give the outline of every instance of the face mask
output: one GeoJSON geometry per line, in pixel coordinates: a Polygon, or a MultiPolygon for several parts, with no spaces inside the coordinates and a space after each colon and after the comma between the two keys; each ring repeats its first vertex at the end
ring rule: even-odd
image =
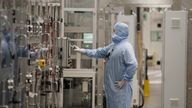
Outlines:
{"type": "Polygon", "coordinates": [[[121,42],[123,40],[127,38],[128,37],[121,37],[117,35],[115,33],[112,35],[112,39],[113,43],[117,44],[121,42]]]}
{"type": "Polygon", "coordinates": [[[6,39],[7,42],[9,42],[11,38],[11,34],[7,32],[4,32],[3,34],[5,39],[6,39]]]}

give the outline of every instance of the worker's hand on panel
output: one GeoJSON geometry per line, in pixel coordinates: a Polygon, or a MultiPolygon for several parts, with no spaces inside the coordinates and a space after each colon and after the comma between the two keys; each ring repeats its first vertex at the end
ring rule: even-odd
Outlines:
{"type": "Polygon", "coordinates": [[[126,80],[122,80],[120,81],[116,81],[115,83],[115,87],[119,89],[120,89],[125,85],[127,81],[126,80]]]}
{"type": "Polygon", "coordinates": [[[74,51],[81,53],[82,53],[86,50],[78,47],[79,46],[74,45],[71,47],[75,50],[74,51]]]}

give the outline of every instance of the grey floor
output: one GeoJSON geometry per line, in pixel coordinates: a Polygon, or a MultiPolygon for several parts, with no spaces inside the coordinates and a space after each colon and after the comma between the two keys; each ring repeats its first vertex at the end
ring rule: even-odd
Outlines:
{"type": "Polygon", "coordinates": [[[150,95],[149,97],[145,97],[145,104],[143,108],[162,108],[161,105],[161,99],[162,97],[161,90],[162,92],[161,88],[162,90],[161,85],[161,80],[162,74],[160,70],[161,69],[150,69],[148,73],[149,77],[150,85],[150,95]]]}

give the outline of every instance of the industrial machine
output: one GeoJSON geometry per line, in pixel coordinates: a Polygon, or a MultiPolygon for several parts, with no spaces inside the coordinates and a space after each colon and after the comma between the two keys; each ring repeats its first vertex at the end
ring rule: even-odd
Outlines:
{"type": "Polygon", "coordinates": [[[188,11],[167,11],[165,12],[164,23],[164,36],[163,40],[164,44],[163,49],[164,47],[163,54],[163,79],[162,77],[163,85],[163,90],[162,88],[163,94],[162,102],[164,108],[186,108],[186,98],[187,96],[186,91],[186,87],[187,63],[187,36],[188,11]]]}
{"type": "Polygon", "coordinates": [[[56,41],[59,36],[59,30],[62,20],[58,14],[59,9],[58,7],[58,3],[54,3],[54,5],[46,4],[48,2],[44,1],[43,3],[32,1],[24,0],[20,1],[14,0],[10,4],[10,1],[2,0],[0,5],[0,37],[1,41],[0,54],[0,75],[0,108],[45,108],[59,107],[58,98],[60,98],[60,85],[62,84],[60,79],[62,78],[61,73],[61,67],[58,66],[60,65],[54,62],[58,60],[58,58],[54,58],[56,53],[55,46],[56,41]],[[41,10],[37,11],[39,6],[41,10]],[[45,11],[46,8],[50,11],[45,11]]]}
{"type": "Polygon", "coordinates": [[[64,26],[65,24],[64,30],[65,32],[64,39],[62,39],[62,45],[61,45],[64,53],[65,65],[63,70],[64,84],[64,98],[63,100],[64,104],[64,108],[77,108],[75,107],[84,108],[95,108],[95,104],[96,100],[95,101],[96,85],[96,60],[85,56],[80,54],[73,51],[73,45],[76,45],[82,48],[92,49],[96,48],[97,37],[96,32],[97,34],[97,28],[96,24],[97,18],[97,0],[89,0],[91,1],[85,0],[80,2],[76,1],[76,2],[69,0],[64,0],[64,26]],[[85,5],[88,4],[90,5],[85,5]]]}
{"type": "Polygon", "coordinates": [[[1,25],[0,29],[1,37],[1,63],[1,68],[0,75],[1,73],[0,82],[1,94],[0,104],[1,106],[6,108],[8,103],[11,102],[11,103],[13,102],[13,98],[11,96],[14,92],[13,93],[14,82],[13,84],[14,76],[14,61],[13,63],[14,57],[13,57],[15,53],[13,50],[13,48],[14,44],[12,40],[10,26],[11,26],[8,17],[7,10],[1,10],[0,15],[0,21],[1,25]],[[7,96],[10,95],[10,96],[8,99],[7,96]]]}
{"type": "MultiPolygon", "coordinates": [[[[82,48],[92,49],[105,46],[111,41],[111,27],[115,21],[122,21],[127,23],[130,27],[130,35],[136,35],[135,31],[136,24],[134,15],[127,16],[119,15],[118,19],[114,19],[112,23],[112,17],[116,17],[117,13],[120,13],[118,9],[113,12],[105,12],[108,10],[98,10],[98,0],[86,0],[82,2],[76,3],[72,0],[43,0],[39,1],[33,0],[14,0],[10,3],[11,0],[1,0],[0,3],[0,61],[0,108],[77,108],[75,107],[84,108],[101,108],[105,107],[105,95],[103,87],[104,63],[102,60],[96,60],[74,52],[71,46],[76,45],[82,48]],[[111,21],[100,18],[98,19],[98,13],[101,15],[108,16],[111,21]],[[86,3],[90,4],[92,5],[86,5],[86,3]],[[109,23],[110,21],[110,25],[106,25],[109,23]]],[[[139,105],[139,88],[136,76],[134,79],[134,93],[133,106],[136,107],[139,105]]],[[[134,44],[135,39],[131,38],[131,43],[134,44]]]]}

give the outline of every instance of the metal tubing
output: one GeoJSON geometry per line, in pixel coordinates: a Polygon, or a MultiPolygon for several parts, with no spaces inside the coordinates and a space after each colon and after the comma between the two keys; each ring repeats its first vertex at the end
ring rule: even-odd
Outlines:
{"type": "Polygon", "coordinates": [[[2,81],[2,106],[6,105],[6,85],[5,81],[2,81]]]}

